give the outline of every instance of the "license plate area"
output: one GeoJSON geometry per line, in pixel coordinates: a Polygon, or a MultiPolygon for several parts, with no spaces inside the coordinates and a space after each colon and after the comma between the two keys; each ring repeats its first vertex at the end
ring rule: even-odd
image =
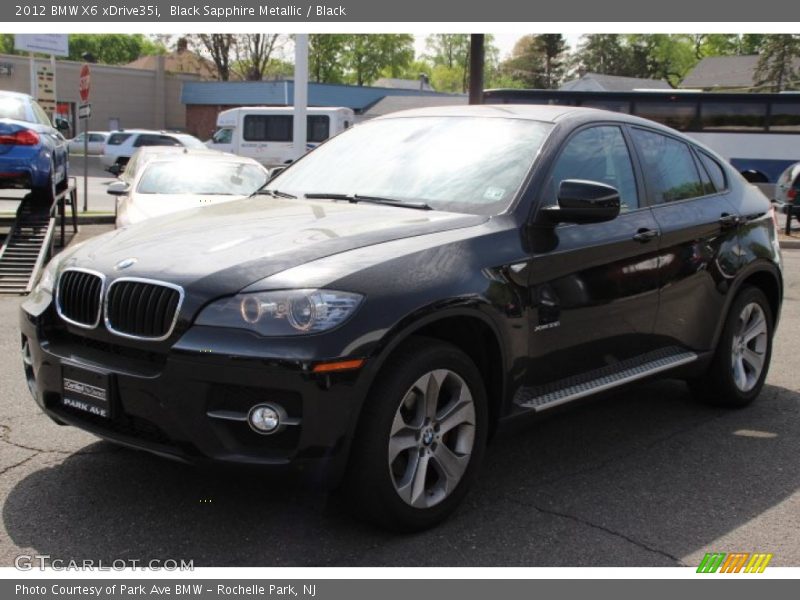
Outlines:
{"type": "Polygon", "coordinates": [[[62,405],[77,410],[103,418],[112,418],[111,373],[68,364],[62,364],[62,405]]]}

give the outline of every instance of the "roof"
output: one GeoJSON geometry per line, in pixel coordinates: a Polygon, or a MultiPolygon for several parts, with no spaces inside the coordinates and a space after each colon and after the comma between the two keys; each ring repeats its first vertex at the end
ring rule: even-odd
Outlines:
{"type": "Polygon", "coordinates": [[[380,87],[396,89],[402,89],[420,91],[433,91],[433,89],[427,81],[421,85],[420,80],[395,78],[380,78],[374,82],[374,87],[380,87]]]}
{"type": "Polygon", "coordinates": [[[363,115],[367,117],[375,117],[380,116],[398,111],[436,106],[466,105],[468,101],[467,96],[448,96],[444,97],[436,96],[387,96],[378,101],[367,110],[363,115]]]}
{"type": "Polygon", "coordinates": [[[518,119],[554,123],[568,120],[574,123],[597,121],[616,121],[642,125],[652,129],[662,130],[668,132],[672,135],[681,135],[673,129],[643,118],[628,114],[592,108],[560,105],[524,104],[500,104],[488,105],[477,105],[431,107],[402,111],[380,118],[433,117],[477,117],[518,119]]]}
{"type": "MultiPolygon", "coordinates": [[[[748,88],[755,85],[755,74],[759,58],[759,55],[745,55],[741,56],[721,56],[704,58],[689,72],[680,84],[680,88],[699,88],[703,89],[724,88],[748,88]]],[[[795,58],[794,69],[800,69],[800,58],[795,58]]]]}
{"type": "MultiPolygon", "coordinates": [[[[164,55],[164,71],[171,73],[184,73],[195,74],[207,79],[212,79],[216,77],[216,71],[214,65],[209,61],[196,53],[186,50],[181,50],[164,55]]],[[[131,68],[153,70],[157,69],[157,55],[142,56],[124,66],[131,68]]]]}
{"type": "Polygon", "coordinates": [[[633,91],[639,89],[672,89],[668,82],[662,80],[621,76],[592,73],[587,73],[579,78],[564,83],[559,89],[570,91],[633,91]]]}
{"type": "MultiPolygon", "coordinates": [[[[187,105],[207,105],[230,106],[265,105],[285,106],[294,104],[294,82],[287,80],[271,81],[185,82],[182,87],[181,102],[187,105]]],[[[310,82],[308,86],[308,105],[313,106],[342,106],[361,112],[386,96],[452,97],[455,95],[433,92],[364,86],[355,86],[339,84],[329,84],[310,82]]]]}

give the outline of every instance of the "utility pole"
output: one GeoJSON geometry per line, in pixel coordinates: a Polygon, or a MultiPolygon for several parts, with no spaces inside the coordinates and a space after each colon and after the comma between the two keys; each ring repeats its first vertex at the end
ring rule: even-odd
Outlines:
{"type": "Polygon", "coordinates": [[[293,150],[294,160],[301,158],[306,153],[307,125],[308,83],[308,34],[297,34],[295,40],[294,94],[293,150]]]}
{"type": "Polygon", "coordinates": [[[483,104],[484,72],[484,34],[471,34],[470,39],[469,66],[470,70],[469,85],[469,104],[483,104]]]}

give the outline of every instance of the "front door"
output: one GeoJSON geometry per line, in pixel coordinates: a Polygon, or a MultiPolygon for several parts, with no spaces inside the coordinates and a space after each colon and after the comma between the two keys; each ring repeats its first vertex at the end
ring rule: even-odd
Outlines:
{"type": "Polygon", "coordinates": [[[653,332],[658,306],[658,261],[659,227],[643,198],[643,187],[636,174],[627,136],[623,128],[614,123],[581,128],[566,141],[552,169],[541,205],[557,204],[557,191],[561,181],[571,179],[596,181],[613,186],[621,193],[621,214],[611,221],[591,224],[561,224],[554,227],[538,226],[533,233],[535,253],[531,263],[529,286],[531,305],[529,328],[530,366],[526,379],[528,387],[536,387],[606,368],[641,355],[656,348],[653,332]]]}

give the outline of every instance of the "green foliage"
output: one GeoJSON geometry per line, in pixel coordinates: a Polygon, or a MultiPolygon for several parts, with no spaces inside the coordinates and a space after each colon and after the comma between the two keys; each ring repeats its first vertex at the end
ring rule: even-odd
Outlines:
{"type": "Polygon", "coordinates": [[[567,43],[561,34],[524,35],[515,45],[510,58],[500,65],[500,70],[504,78],[518,82],[519,86],[540,89],[553,89],[559,86],[564,76],[567,62],[567,43]]]}
{"type": "Polygon", "coordinates": [[[383,70],[389,68],[391,73],[400,73],[414,58],[413,44],[414,38],[408,34],[354,34],[345,36],[341,56],[342,62],[345,67],[345,82],[352,83],[360,86],[368,85],[378,78],[383,70]]]}
{"type": "MultiPolygon", "coordinates": [[[[93,55],[97,63],[112,64],[125,64],[131,62],[144,55],[164,54],[168,51],[164,45],[142,34],[69,34],[69,51],[68,60],[83,61],[82,55],[87,52],[93,55]]],[[[21,54],[14,47],[14,34],[0,34],[0,53],[9,54],[21,54]]]]}
{"type": "Polygon", "coordinates": [[[331,83],[342,83],[345,76],[345,67],[342,57],[344,52],[347,35],[339,34],[309,34],[309,76],[311,81],[331,83]]]}
{"type": "Polygon", "coordinates": [[[760,54],[755,76],[755,85],[762,87],[763,91],[769,91],[778,92],[786,90],[800,89],[800,74],[795,66],[800,56],[800,35],[794,34],[766,35],[760,47],[760,54]]]}
{"type": "Polygon", "coordinates": [[[111,64],[125,64],[131,62],[144,55],[159,54],[166,54],[166,48],[161,44],[155,42],[142,34],[69,34],[69,60],[81,61],[84,53],[91,53],[98,63],[111,64]]]}

